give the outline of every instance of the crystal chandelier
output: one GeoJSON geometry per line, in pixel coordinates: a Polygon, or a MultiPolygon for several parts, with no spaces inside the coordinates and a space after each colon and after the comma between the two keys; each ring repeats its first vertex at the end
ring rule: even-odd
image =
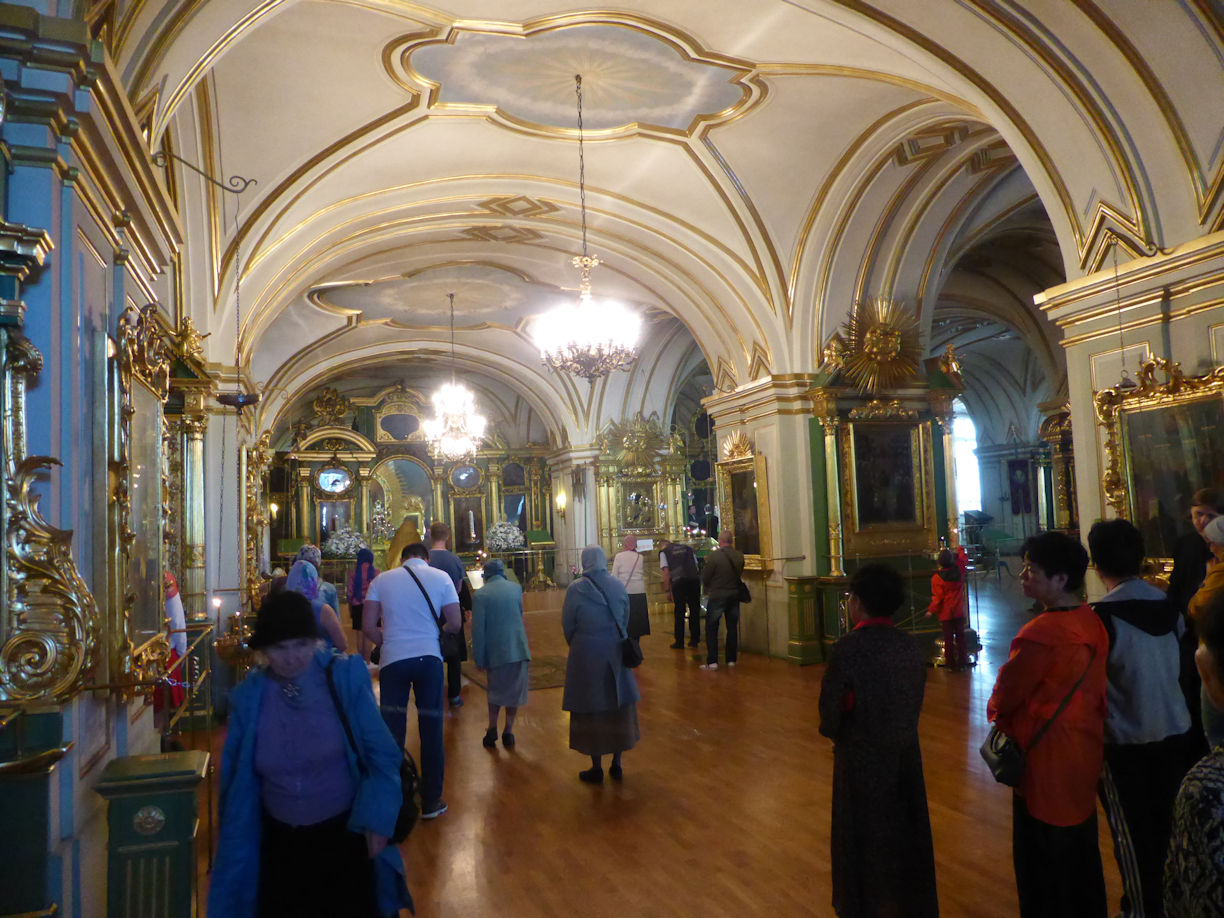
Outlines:
{"type": "Polygon", "coordinates": [[[557,308],[535,323],[533,334],[544,364],[554,371],[561,371],[593,381],[614,371],[627,369],[635,359],[641,324],[640,316],[620,303],[592,298],[590,277],[592,269],[601,263],[597,255],[588,253],[582,109],[582,76],[575,75],[579,148],[579,178],[582,240],[582,254],[571,259],[581,276],[577,303],[557,308]]]}
{"type": "Polygon", "coordinates": [[[425,436],[436,454],[448,460],[459,460],[473,455],[483,437],[487,420],[476,412],[475,400],[471,391],[455,381],[454,314],[454,293],[448,296],[450,303],[451,364],[451,381],[441,386],[432,396],[435,416],[424,421],[422,428],[425,436]]]}

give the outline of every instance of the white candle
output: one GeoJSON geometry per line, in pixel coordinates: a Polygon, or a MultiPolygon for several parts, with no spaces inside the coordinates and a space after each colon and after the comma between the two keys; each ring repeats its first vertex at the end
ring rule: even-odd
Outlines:
{"type": "Polygon", "coordinates": [[[474,512],[471,510],[468,511],[469,535],[469,540],[474,542],[476,538],[476,532],[474,524],[474,512]]]}

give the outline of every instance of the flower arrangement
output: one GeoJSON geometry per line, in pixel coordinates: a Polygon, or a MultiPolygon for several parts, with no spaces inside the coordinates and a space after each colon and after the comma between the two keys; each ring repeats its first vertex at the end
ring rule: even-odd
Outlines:
{"type": "Polygon", "coordinates": [[[525,547],[525,542],[523,534],[516,523],[508,520],[502,520],[495,523],[487,529],[485,536],[485,543],[490,551],[503,552],[519,550],[525,547]]]}
{"type": "Polygon", "coordinates": [[[370,516],[367,537],[369,541],[377,543],[388,542],[394,535],[396,528],[392,523],[387,509],[382,501],[375,501],[373,509],[370,516]]]}
{"type": "Polygon", "coordinates": [[[364,538],[359,534],[349,527],[340,527],[330,535],[321,547],[321,553],[324,558],[354,558],[360,549],[369,547],[364,538]]]}

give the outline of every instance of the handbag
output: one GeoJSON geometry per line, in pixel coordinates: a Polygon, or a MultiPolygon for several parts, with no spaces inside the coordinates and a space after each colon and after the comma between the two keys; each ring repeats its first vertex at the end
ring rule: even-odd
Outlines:
{"type": "Polygon", "coordinates": [[[594,579],[583,574],[602,595],[620,635],[620,648],[623,665],[627,668],[635,668],[641,664],[644,658],[639,643],[628,637],[612,610],[611,603],[603,589],[594,579]]]}
{"type": "Polygon", "coordinates": [[[1090,658],[1084,671],[1051,717],[1046,720],[1036,732],[1026,747],[1021,747],[1019,743],[1000,729],[997,724],[992,724],[990,731],[979,749],[980,754],[997,782],[1010,787],[1019,787],[1025,773],[1025,758],[1043,737],[1056,718],[1060,715],[1082,683],[1090,668],[1095,657],[1095,648],[1091,648],[1090,658]]]}
{"type": "Polygon", "coordinates": [[[408,566],[404,567],[419,587],[425,599],[439,631],[439,644],[441,656],[444,661],[459,661],[465,659],[466,641],[462,630],[455,632],[448,632],[443,629],[443,620],[437,613],[430,597],[418,577],[408,566]]]}
{"type": "Polygon", "coordinates": [[[738,582],[738,586],[737,601],[741,603],[747,603],[751,601],[751,593],[748,586],[741,577],[738,582]]]}
{"type": "MultiPolygon", "coordinates": [[[[415,761],[406,750],[401,749],[402,755],[399,770],[401,785],[401,804],[397,815],[394,832],[389,838],[391,844],[398,844],[404,841],[415,825],[420,813],[420,775],[415,761]]],[[[338,657],[332,657],[325,670],[329,691],[350,746],[353,750],[363,779],[368,777],[368,769],[357,744],[349,721],[336,689],[332,667],[338,657]]]]}

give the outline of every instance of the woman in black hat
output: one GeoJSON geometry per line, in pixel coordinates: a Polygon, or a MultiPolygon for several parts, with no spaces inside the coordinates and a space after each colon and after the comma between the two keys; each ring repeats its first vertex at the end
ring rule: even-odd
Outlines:
{"type": "Polygon", "coordinates": [[[399,850],[389,843],[401,802],[399,766],[402,755],[381,718],[363,659],[323,651],[310,601],[288,590],[269,597],[261,608],[250,646],[260,651],[267,665],[254,670],[232,693],[228,731],[222,758],[220,840],[210,888],[208,915],[235,918],[246,916],[387,916],[411,906],[399,850]]]}

